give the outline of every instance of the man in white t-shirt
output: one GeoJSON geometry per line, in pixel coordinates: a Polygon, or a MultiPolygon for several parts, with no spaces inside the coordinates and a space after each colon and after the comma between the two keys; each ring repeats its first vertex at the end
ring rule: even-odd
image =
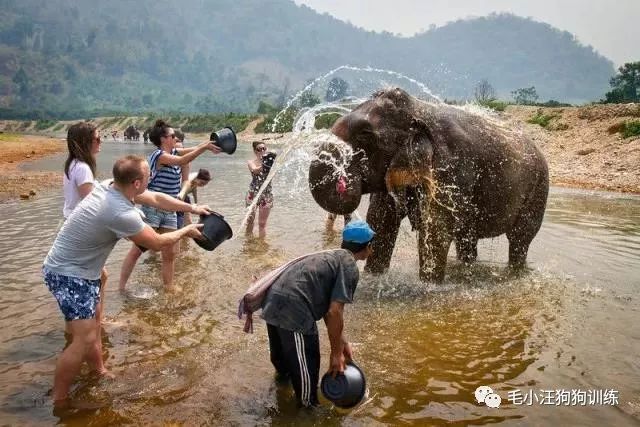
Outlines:
{"type": "Polygon", "coordinates": [[[169,233],[158,234],[143,221],[134,204],[134,199],[139,198],[146,190],[150,174],[149,166],[144,158],[132,155],[117,160],[113,168],[114,183],[108,188],[96,182],[94,190],[79,203],[64,223],[44,261],[43,271],[45,283],[56,299],[72,336],[72,343],[65,348],[56,365],[53,392],[53,399],[58,405],[65,403],[74,378],[79,372],[83,361],[87,361],[95,370],[102,355],[97,344],[99,339],[94,320],[96,307],[100,299],[100,273],[117,240],[127,238],[137,244],[155,250],[160,250],[175,243],[184,236],[201,237],[198,223],[169,233]]]}

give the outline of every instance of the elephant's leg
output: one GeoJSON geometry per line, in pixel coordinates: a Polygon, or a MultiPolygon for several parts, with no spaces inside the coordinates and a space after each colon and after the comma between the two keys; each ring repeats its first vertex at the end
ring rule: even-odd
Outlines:
{"type": "Polygon", "coordinates": [[[419,229],[418,244],[420,268],[419,273],[420,279],[424,281],[440,283],[444,281],[447,258],[451,242],[453,238],[448,226],[436,216],[432,216],[427,223],[426,230],[423,228],[419,229]]]}
{"type": "Polygon", "coordinates": [[[471,236],[463,236],[456,239],[456,249],[457,259],[462,262],[466,264],[471,264],[475,262],[477,258],[477,250],[478,238],[471,236]]]}
{"type": "Polygon", "coordinates": [[[509,266],[514,269],[520,269],[525,267],[529,247],[540,228],[543,220],[546,204],[548,189],[548,184],[545,182],[541,182],[536,190],[532,193],[524,204],[513,227],[506,234],[509,244],[509,266]]]}
{"type": "Polygon", "coordinates": [[[372,244],[372,253],[368,258],[365,267],[365,271],[376,273],[382,273],[389,268],[391,258],[397,237],[400,224],[402,218],[398,214],[394,200],[388,193],[373,193],[370,198],[370,205],[367,214],[367,221],[376,234],[372,244]]]}
{"type": "Polygon", "coordinates": [[[423,190],[416,192],[420,208],[418,233],[419,275],[421,280],[439,283],[444,281],[445,272],[448,252],[453,236],[451,229],[453,219],[444,208],[435,203],[431,202],[427,192],[423,190]]]}

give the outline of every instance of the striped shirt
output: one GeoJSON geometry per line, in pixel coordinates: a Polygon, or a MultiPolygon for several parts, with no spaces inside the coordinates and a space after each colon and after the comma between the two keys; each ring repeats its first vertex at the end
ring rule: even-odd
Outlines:
{"type": "Polygon", "coordinates": [[[159,158],[163,152],[160,148],[149,154],[148,161],[151,171],[151,176],[148,188],[149,190],[159,192],[176,197],[180,193],[181,187],[181,167],[177,165],[164,165],[159,168],[157,163],[159,158]]]}

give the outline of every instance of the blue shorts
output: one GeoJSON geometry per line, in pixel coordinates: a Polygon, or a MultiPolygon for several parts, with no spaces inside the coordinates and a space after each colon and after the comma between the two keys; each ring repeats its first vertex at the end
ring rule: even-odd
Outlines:
{"type": "Polygon", "coordinates": [[[60,309],[66,321],[93,319],[96,314],[96,307],[100,300],[100,291],[101,279],[92,280],[62,275],[50,271],[45,267],[43,267],[43,272],[45,284],[56,299],[60,309]]]}
{"type": "Polygon", "coordinates": [[[145,216],[145,222],[150,226],[154,228],[162,228],[174,230],[178,229],[177,222],[177,217],[175,212],[166,211],[147,206],[142,206],[142,210],[145,216]]]}

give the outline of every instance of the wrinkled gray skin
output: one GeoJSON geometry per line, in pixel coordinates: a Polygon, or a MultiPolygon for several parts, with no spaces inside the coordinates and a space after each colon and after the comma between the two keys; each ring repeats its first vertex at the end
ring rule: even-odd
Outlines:
{"type": "MultiPolygon", "coordinates": [[[[516,268],[524,267],[529,246],[541,226],[548,193],[548,169],[543,155],[526,136],[501,127],[481,117],[450,106],[423,103],[397,88],[380,91],[334,124],[331,132],[352,147],[355,153],[341,180],[346,183],[346,191],[341,191],[340,174],[326,162],[315,160],[310,164],[309,181],[313,197],[322,208],[336,214],[349,214],[358,207],[362,194],[371,193],[367,221],[376,232],[372,253],[364,269],[374,273],[381,273],[388,269],[401,220],[408,215],[413,228],[418,230],[419,273],[421,280],[440,282],[444,279],[447,256],[451,242],[455,239],[458,259],[469,264],[477,258],[477,240],[506,234],[509,242],[509,266],[516,268]]],[[[337,144],[326,143],[319,148],[319,154],[329,154],[343,161],[337,144]]]]}

